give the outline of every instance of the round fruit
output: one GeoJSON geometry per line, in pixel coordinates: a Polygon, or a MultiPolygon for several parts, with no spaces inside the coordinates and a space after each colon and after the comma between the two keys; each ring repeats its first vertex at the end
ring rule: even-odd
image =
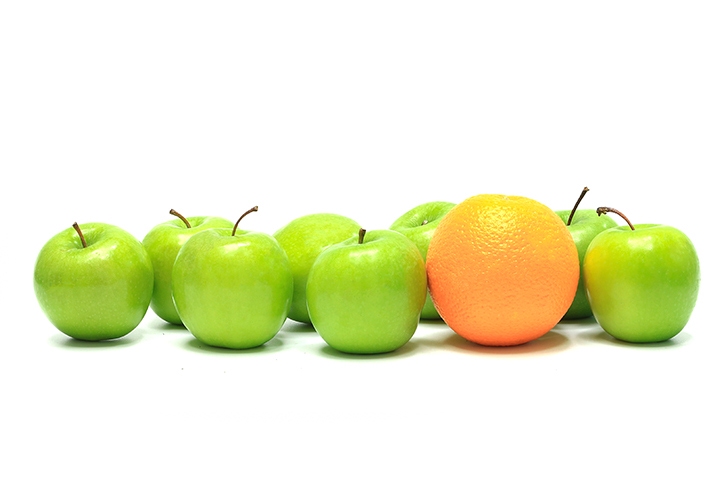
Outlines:
{"type": "Polygon", "coordinates": [[[150,307],[160,318],[172,324],[183,325],[172,298],[171,287],[172,270],[175,260],[181,247],[190,237],[199,232],[212,228],[231,228],[233,223],[223,218],[208,216],[195,216],[186,218],[178,214],[174,209],[169,212],[179,218],[158,224],[149,231],[142,241],[152,261],[154,272],[154,287],[150,307]]]}
{"type": "Polygon", "coordinates": [[[317,213],[303,216],[292,220],[273,235],[287,254],[291,265],[293,278],[293,296],[288,318],[305,323],[311,323],[307,307],[306,294],[306,285],[309,272],[318,255],[329,246],[343,241],[353,236],[357,236],[360,226],[356,221],[342,215],[330,213],[317,213]]]}
{"type": "Polygon", "coordinates": [[[430,294],[440,315],[455,332],[466,339],[479,344],[493,346],[519,345],[537,339],[552,329],[561,319],[573,301],[579,278],[578,254],[572,236],[558,215],[542,203],[525,197],[483,194],[466,199],[448,212],[438,226],[428,248],[427,269],[430,294]]]}
{"type": "Polygon", "coordinates": [[[115,339],[127,335],[139,325],[148,310],[153,290],[153,269],[150,257],[140,241],[131,234],[117,226],[96,222],[75,225],[58,233],[43,246],[37,258],[34,273],[34,289],[40,306],[53,325],[64,334],[79,340],[95,341],[115,339]]]}

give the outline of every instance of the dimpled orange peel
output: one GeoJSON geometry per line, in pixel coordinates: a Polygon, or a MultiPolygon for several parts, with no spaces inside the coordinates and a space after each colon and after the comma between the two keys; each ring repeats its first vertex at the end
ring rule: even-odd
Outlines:
{"type": "Polygon", "coordinates": [[[494,194],[482,194],[468,198],[449,211],[438,226],[429,245],[426,264],[430,295],[443,320],[459,335],[472,342],[489,346],[511,346],[530,342],[549,332],[561,319],[573,301],[579,277],[578,253],[569,231],[557,214],[544,204],[526,197],[494,194]]]}

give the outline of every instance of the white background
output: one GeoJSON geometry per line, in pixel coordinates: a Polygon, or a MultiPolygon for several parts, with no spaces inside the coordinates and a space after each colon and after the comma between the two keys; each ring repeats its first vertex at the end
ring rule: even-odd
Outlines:
{"type": "Polygon", "coordinates": [[[495,2],[296,1],[292,2],[37,2],[27,0],[0,5],[0,158],[2,166],[2,343],[0,347],[0,477],[37,478],[68,474],[80,478],[173,478],[227,476],[413,478],[513,477],[718,478],[718,314],[712,303],[718,289],[715,174],[710,173],[720,154],[720,11],[715,1],[495,2]],[[299,215],[327,211],[349,215],[368,229],[385,228],[410,207],[432,200],[459,201],[482,192],[531,196],[556,210],[570,208],[584,185],[590,188],[583,207],[614,206],[638,223],[670,223],[691,236],[701,257],[702,283],[698,304],[685,331],[667,343],[643,346],[615,343],[592,320],[562,323],[541,339],[518,348],[494,349],[470,345],[439,322],[423,322],[409,344],[393,354],[361,358],[333,353],[315,332],[291,320],[267,346],[243,353],[202,347],[183,329],[168,326],[150,311],[136,331],[121,340],[97,345],[70,341],[47,322],[33,297],[32,273],[37,252],[51,236],[77,221],[115,223],[141,238],[173,208],[187,215],[218,215],[233,219],[255,204],[260,210],[244,220],[244,228],[271,233],[299,215]]]}

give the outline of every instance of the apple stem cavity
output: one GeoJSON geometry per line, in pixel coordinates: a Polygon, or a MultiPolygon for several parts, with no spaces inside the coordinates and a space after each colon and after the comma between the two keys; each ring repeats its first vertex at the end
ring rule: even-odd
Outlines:
{"type": "Polygon", "coordinates": [[[364,239],[366,232],[366,230],[362,228],[359,231],[359,239],[358,244],[363,244],[364,239]]]}
{"type": "Polygon", "coordinates": [[[88,245],[84,236],[77,222],[76,222],[72,225],[78,234],[82,244],[83,248],[87,248],[88,245]]]}
{"type": "Polygon", "coordinates": [[[572,210],[570,214],[567,222],[567,226],[570,226],[575,213],[579,205],[583,198],[589,190],[589,188],[588,187],[584,187],[572,210]]]}
{"type": "Polygon", "coordinates": [[[423,226],[428,224],[429,223],[427,219],[424,219],[421,224],[423,226]]]}
{"type": "Polygon", "coordinates": [[[629,226],[631,230],[635,230],[635,228],[628,218],[621,212],[616,209],[609,207],[598,207],[596,211],[598,215],[599,216],[603,214],[606,214],[610,212],[617,214],[625,220],[629,226]]]}
{"type": "Polygon", "coordinates": [[[188,228],[192,228],[192,227],[188,220],[182,215],[173,209],[172,209],[168,212],[171,214],[181,219],[186,226],[188,228]]]}
{"type": "Polygon", "coordinates": [[[247,215],[252,212],[254,212],[258,211],[258,206],[253,207],[242,214],[235,224],[231,234],[231,236],[235,236],[238,226],[241,220],[247,215]]]}

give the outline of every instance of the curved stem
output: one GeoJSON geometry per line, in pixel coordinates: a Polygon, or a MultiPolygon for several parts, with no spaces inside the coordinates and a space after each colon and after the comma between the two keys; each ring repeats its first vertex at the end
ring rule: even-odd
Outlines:
{"type": "Polygon", "coordinates": [[[87,243],[85,238],[77,222],[76,222],[72,225],[74,229],[75,229],[79,236],[82,244],[83,248],[87,248],[87,243]]]}
{"type": "Polygon", "coordinates": [[[366,230],[362,228],[360,228],[359,233],[359,239],[358,243],[361,244],[363,244],[364,239],[366,232],[366,230]]]}
{"type": "Polygon", "coordinates": [[[622,217],[627,223],[630,226],[631,230],[635,230],[635,228],[628,218],[622,213],[619,211],[613,208],[609,207],[598,207],[596,211],[598,215],[599,216],[603,214],[608,214],[606,213],[610,212],[614,213],[622,217]]]}
{"type": "Polygon", "coordinates": [[[183,221],[187,228],[191,228],[191,225],[185,217],[173,209],[172,209],[168,212],[171,214],[179,218],[183,221]]]}
{"type": "Polygon", "coordinates": [[[567,222],[567,226],[570,226],[575,213],[580,203],[587,192],[589,191],[588,187],[584,187],[570,214],[567,222]]]}
{"type": "Polygon", "coordinates": [[[247,215],[252,212],[258,211],[258,206],[254,206],[254,207],[248,210],[240,216],[240,217],[235,224],[231,234],[231,236],[235,236],[236,231],[241,220],[247,215]]]}

